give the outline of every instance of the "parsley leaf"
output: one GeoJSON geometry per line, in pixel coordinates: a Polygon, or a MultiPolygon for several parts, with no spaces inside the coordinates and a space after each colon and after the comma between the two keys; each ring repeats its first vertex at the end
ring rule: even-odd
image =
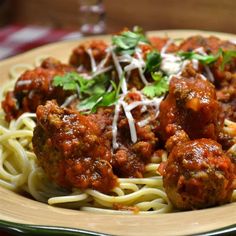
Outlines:
{"type": "Polygon", "coordinates": [[[146,66],[146,70],[149,72],[152,72],[158,70],[160,67],[161,61],[161,57],[160,53],[157,52],[157,51],[153,51],[147,54],[146,66]]]}
{"type": "Polygon", "coordinates": [[[153,80],[158,82],[159,81],[163,78],[163,76],[162,72],[158,71],[159,72],[151,72],[151,75],[153,80]]]}
{"type": "Polygon", "coordinates": [[[224,70],[225,65],[229,63],[232,59],[232,58],[236,58],[236,51],[232,50],[228,50],[230,51],[223,51],[222,54],[223,60],[220,66],[220,69],[223,70],[224,70]]]}
{"type": "Polygon", "coordinates": [[[99,94],[104,93],[109,82],[109,77],[104,74],[98,76],[92,79],[86,79],[82,76],[75,72],[69,72],[64,75],[60,76],[55,76],[53,80],[52,85],[56,87],[59,86],[63,88],[63,90],[74,90],[76,91],[78,87],[80,92],[83,95],[88,95],[99,94]]]}
{"type": "Polygon", "coordinates": [[[92,96],[87,98],[88,99],[85,99],[78,104],[77,108],[79,111],[83,111],[92,110],[96,105],[99,101],[102,96],[102,94],[96,94],[92,96]]]}
{"type": "Polygon", "coordinates": [[[134,30],[132,31],[125,31],[120,34],[121,35],[116,35],[112,37],[112,44],[116,46],[116,50],[121,53],[124,54],[133,54],[135,49],[139,42],[143,42],[148,43],[148,40],[140,28],[134,28],[134,30]]]}
{"type": "Polygon", "coordinates": [[[77,85],[80,84],[82,88],[85,84],[85,82],[83,77],[74,72],[70,72],[72,73],[68,73],[62,76],[55,76],[52,83],[53,86],[57,87],[59,86],[63,88],[63,90],[75,90],[77,89],[77,85]]]}
{"type": "Polygon", "coordinates": [[[204,55],[198,54],[194,52],[181,52],[177,54],[185,59],[194,59],[199,60],[202,64],[206,64],[207,65],[212,63],[216,61],[221,57],[223,58],[220,67],[221,70],[224,70],[225,65],[229,63],[232,59],[232,58],[236,58],[236,51],[232,50],[224,51],[220,48],[216,55],[204,55]]]}
{"type": "Polygon", "coordinates": [[[111,80],[109,78],[106,74],[102,74],[90,80],[86,79],[82,76],[75,72],[70,72],[62,76],[55,76],[52,82],[53,86],[59,86],[66,90],[75,90],[75,91],[79,88],[80,93],[82,96],[81,102],[77,105],[78,110],[83,111],[95,112],[98,107],[107,106],[113,105],[116,102],[119,95],[121,84],[122,79],[118,86],[111,80]],[[113,88],[110,92],[106,92],[108,85],[111,84],[113,88]]]}
{"type": "Polygon", "coordinates": [[[84,93],[88,95],[99,94],[104,93],[109,85],[110,81],[109,76],[108,76],[105,74],[101,74],[91,80],[87,80],[87,81],[91,81],[91,84],[87,84],[86,90],[83,91],[84,93]]]}
{"type": "Polygon", "coordinates": [[[162,77],[162,78],[154,82],[153,84],[145,86],[142,90],[143,94],[147,96],[148,97],[152,98],[157,96],[158,97],[167,92],[169,88],[168,82],[166,77],[162,77]]]}
{"type": "Polygon", "coordinates": [[[79,104],[77,108],[81,111],[85,111],[96,112],[97,108],[100,107],[105,107],[113,105],[117,102],[121,88],[121,85],[123,81],[124,77],[122,75],[122,79],[119,82],[118,86],[116,85],[114,81],[110,80],[110,82],[113,88],[113,90],[109,92],[105,92],[100,94],[96,94],[84,100],[79,104]]]}
{"type": "Polygon", "coordinates": [[[178,53],[179,56],[186,60],[187,59],[195,59],[199,61],[203,64],[206,64],[207,65],[212,63],[218,60],[218,59],[222,53],[220,49],[219,52],[217,54],[213,55],[214,54],[206,55],[202,55],[195,52],[182,52],[178,53]]]}
{"type": "Polygon", "coordinates": [[[95,94],[79,103],[77,107],[79,111],[87,111],[96,112],[97,108],[100,107],[105,107],[113,105],[116,101],[117,99],[116,95],[116,91],[114,89],[113,91],[106,93],[99,94],[95,94]]]}
{"type": "Polygon", "coordinates": [[[104,93],[93,108],[91,110],[92,112],[96,112],[97,108],[100,107],[107,107],[113,105],[117,100],[116,93],[115,89],[114,91],[112,91],[108,93],[104,93]]]}

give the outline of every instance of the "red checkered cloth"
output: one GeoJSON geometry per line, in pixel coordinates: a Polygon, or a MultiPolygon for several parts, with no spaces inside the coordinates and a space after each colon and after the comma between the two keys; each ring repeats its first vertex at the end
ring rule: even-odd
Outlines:
{"type": "Polygon", "coordinates": [[[82,34],[80,32],[76,31],[60,30],[47,27],[33,26],[27,26],[12,25],[0,28],[0,60],[26,51],[28,50],[45,44],[63,40],[77,39],[82,37],[82,34]]]}

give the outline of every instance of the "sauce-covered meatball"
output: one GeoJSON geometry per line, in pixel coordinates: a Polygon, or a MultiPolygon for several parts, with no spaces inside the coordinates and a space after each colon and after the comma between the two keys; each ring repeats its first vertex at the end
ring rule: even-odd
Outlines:
{"type": "Polygon", "coordinates": [[[107,43],[101,40],[91,40],[93,41],[88,41],[80,45],[74,49],[72,54],[70,57],[70,64],[77,67],[82,67],[81,71],[90,71],[92,70],[91,63],[91,57],[93,58],[95,63],[97,64],[102,61],[105,57],[107,52],[106,51],[107,47],[108,47],[107,43]]]}
{"type": "Polygon", "coordinates": [[[176,44],[175,44],[173,40],[169,41],[171,40],[169,38],[165,38],[152,36],[152,37],[149,38],[149,40],[152,46],[159,51],[160,51],[165,47],[167,46],[166,51],[166,52],[171,53],[176,52],[178,48],[176,44]]]}
{"type": "Polygon", "coordinates": [[[213,54],[217,53],[220,48],[224,50],[235,50],[236,47],[235,44],[231,43],[231,42],[226,40],[222,40],[217,37],[213,36],[205,37],[198,35],[194,36],[193,36],[186,39],[180,44],[178,50],[183,51],[192,51],[198,48],[203,48],[206,53],[213,53],[213,54]]]}
{"type": "Polygon", "coordinates": [[[167,161],[162,170],[164,187],[169,198],[175,207],[182,210],[199,209],[222,204],[230,202],[233,189],[233,180],[235,179],[234,166],[230,159],[222,150],[220,145],[215,141],[208,139],[199,139],[180,143],[174,147],[170,153],[167,161]]]}
{"type": "Polygon", "coordinates": [[[58,107],[54,102],[47,102],[46,106],[39,106],[37,109],[37,125],[34,131],[33,142],[34,151],[39,161],[40,166],[44,169],[47,175],[56,183],[60,186],[68,188],[76,187],[81,189],[92,188],[104,192],[108,192],[117,184],[116,177],[113,173],[111,165],[111,153],[109,143],[102,134],[102,131],[97,123],[89,116],[82,115],[75,111],[58,107]]]}
{"type": "Polygon", "coordinates": [[[209,138],[217,140],[218,135],[222,128],[223,124],[223,120],[221,114],[221,109],[220,105],[217,101],[214,86],[208,81],[204,80],[200,77],[185,78],[184,77],[178,78],[174,77],[170,82],[168,96],[161,102],[160,107],[159,122],[160,120],[160,133],[164,142],[178,130],[184,130],[191,139],[202,138],[209,138]]]}
{"type": "MultiPolygon", "coordinates": [[[[192,51],[198,49],[198,53],[211,55],[209,54],[217,55],[217,60],[209,65],[205,65],[199,62],[198,69],[200,68],[202,69],[197,72],[202,74],[209,79],[210,79],[212,84],[214,84],[216,91],[216,98],[222,109],[222,114],[224,117],[233,121],[236,121],[236,72],[235,74],[236,66],[236,60],[233,56],[227,63],[223,63],[225,59],[232,55],[232,51],[236,51],[236,44],[229,40],[222,40],[214,36],[206,37],[201,36],[197,35],[184,40],[179,46],[179,50],[184,51],[192,51]],[[226,53],[229,52],[229,54],[226,53]]],[[[232,138],[220,132],[218,141],[221,143],[224,149],[228,149],[232,144],[232,138]]],[[[188,77],[188,74],[183,76],[188,77]]]]}
{"type": "Polygon", "coordinates": [[[70,94],[71,96],[71,91],[65,91],[60,87],[54,87],[52,84],[53,78],[57,75],[62,75],[68,72],[76,70],[68,65],[60,63],[59,61],[55,59],[49,58],[42,62],[42,66],[25,72],[18,79],[15,84],[14,90],[7,92],[5,100],[2,102],[2,106],[6,114],[6,120],[9,121],[16,118],[25,112],[35,112],[38,105],[44,104],[48,100],[55,99],[61,105],[70,94]]]}

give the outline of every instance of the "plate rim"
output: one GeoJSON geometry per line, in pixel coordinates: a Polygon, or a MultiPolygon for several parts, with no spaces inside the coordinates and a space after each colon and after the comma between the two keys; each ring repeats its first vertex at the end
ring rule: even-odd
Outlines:
{"type": "MultiPolygon", "coordinates": [[[[58,236],[78,236],[82,235],[87,236],[108,236],[112,234],[101,233],[94,231],[79,229],[77,228],[67,227],[51,226],[43,225],[25,224],[13,222],[2,220],[0,220],[0,233],[2,229],[4,232],[11,233],[18,233],[26,235],[43,235],[52,236],[56,234],[58,236]]],[[[231,235],[231,233],[236,233],[236,224],[234,224],[229,226],[220,228],[215,230],[208,231],[198,234],[194,234],[191,236],[208,236],[231,235]]]]}

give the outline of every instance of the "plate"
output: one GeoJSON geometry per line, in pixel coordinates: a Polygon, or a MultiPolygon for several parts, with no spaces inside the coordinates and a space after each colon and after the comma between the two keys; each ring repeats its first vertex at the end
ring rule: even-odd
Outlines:
{"type": "MultiPolygon", "coordinates": [[[[210,235],[229,234],[236,233],[236,203],[227,204],[222,206],[201,210],[164,214],[148,216],[134,215],[106,215],[84,212],[76,210],[64,209],[50,206],[25,197],[0,187],[0,229],[10,232],[21,233],[25,235],[30,235],[34,234],[41,235],[102,235],[110,234],[115,235],[197,235],[201,234],[210,235]]],[[[0,85],[9,79],[8,73],[11,66],[20,63],[31,63],[39,55],[48,55],[56,57],[65,62],[67,61],[72,49],[77,45],[88,38],[85,38],[80,40],[55,43],[38,48],[25,53],[0,62],[0,85]]],[[[204,36],[213,35],[217,36],[223,39],[236,39],[236,35],[222,33],[188,30],[165,30],[161,31],[150,31],[147,35],[166,36],[177,38],[184,38],[193,35],[200,34],[204,36]]],[[[110,36],[99,36],[100,39],[109,40],[110,36]]]]}

